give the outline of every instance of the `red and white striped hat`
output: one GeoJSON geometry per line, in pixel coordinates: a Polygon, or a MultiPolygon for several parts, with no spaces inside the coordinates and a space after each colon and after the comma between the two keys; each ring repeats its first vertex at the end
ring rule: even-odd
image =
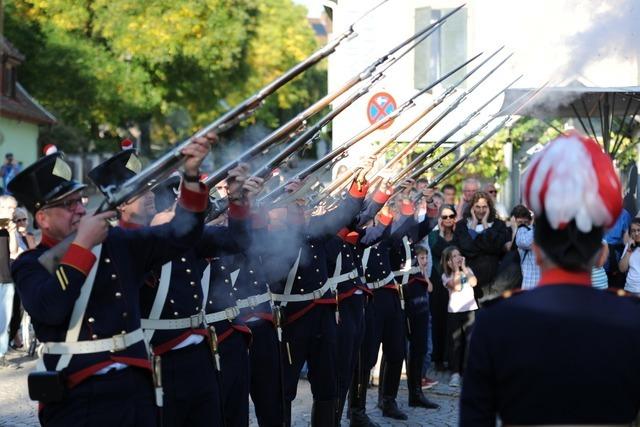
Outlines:
{"type": "Polygon", "coordinates": [[[526,205],[532,209],[537,216],[545,215],[547,220],[553,229],[562,229],[574,219],[579,231],[587,233],[594,227],[609,227],[615,222],[622,209],[621,184],[610,158],[602,149],[597,142],[574,131],[570,131],[547,144],[543,150],[535,155],[523,175],[521,182],[521,191],[526,205]]]}

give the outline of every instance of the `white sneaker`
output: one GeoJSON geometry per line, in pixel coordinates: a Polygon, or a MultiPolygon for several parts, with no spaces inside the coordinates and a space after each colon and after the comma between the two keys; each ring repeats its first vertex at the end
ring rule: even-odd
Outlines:
{"type": "Polygon", "coordinates": [[[461,379],[459,374],[457,373],[453,373],[451,376],[449,383],[449,386],[452,387],[459,387],[460,385],[460,381],[461,379]]]}

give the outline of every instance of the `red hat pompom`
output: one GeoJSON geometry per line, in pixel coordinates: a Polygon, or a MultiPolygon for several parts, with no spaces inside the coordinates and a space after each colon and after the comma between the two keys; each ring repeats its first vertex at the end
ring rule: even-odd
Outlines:
{"type": "Polygon", "coordinates": [[[134,144],[133,143],[130,139],[127,138],[120,142],[121,148],[123,150],[133,149],[134,148],[134,144]]]}
{"type": "Polygon", "coordinates": [[[48,144],[44,146],[43,151],[43,152],[45,156],[48,155],[55,153],[58,151],[57,147],[53,144],[48,144]]]}

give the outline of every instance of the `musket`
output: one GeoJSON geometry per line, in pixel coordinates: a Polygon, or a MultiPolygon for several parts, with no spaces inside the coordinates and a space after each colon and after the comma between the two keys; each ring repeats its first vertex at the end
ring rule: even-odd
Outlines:
{"type": "Polygon", "coordinates": [[[470,148],[471,149],[458,159],[457,159],[428,184],[428,187],[435,187],[446,178],[449,174],[455,170],[464,162],[482,145],[487,141],[501,129],[506,123],[510,118],[510,116],[508,116],[503,120],[479,141],[470,148]]]}
{"type": "MultiPolygon", "coordinates": [[[[452,73],[447,74],[415,94],[409,99],[402,104],[391,113],[380,120],[372,124],[351,138],[343,144],[331,151],[311,165],[296,174],[293,179],[303,180],[320,168],[324,167],[335,159],[343,155],[351,147],[381,127],[391,122],[407,110],[415,106],[415,100],[422,95],[430,90],[446,78],[452,73]]],[[[283,194],[285,185],[283,184],[278,187],[266,195],[259,199],[259,203],[265,203],[273,200],[283,194]]],[[[454,72],[464,67],[469,61],[468,61],[455,68],[454,72]]]]}
{"type": "Polygon", "coordinates": [[[396,57],[380,72],[370,79],[368,83],[360,89],[352,94],[331,111],[319,120],[311,127],[305,131],[279,153],[268,161],[252,174],[255,177],[259,177],[265,180],[271,176],[273,169],[293,154],[316,136],[320,130],[346,109],[367,93],[380,80],[384,77],[384,72],[392,65],[413,49],[418,44],[435,31],[435,28],[428,32],[402,53],[396,57]]]}
{"type": "Polygon", "coordinates": [[[493,96],[470,114],[464,119],[454,128],[443,137],[435,143],[427,150],[419,155],[396,176],[392,182],[395,185],[410,173],[439,147],[460,130],[466,126],[469,122],[479,115],[481,111],[485,108],[504,92],[519,80],[523,76],[519,76],[509,84],[493,96]]]}
{"type": "Polygon", "coordinates": [[[226,178],[228,171],[236,167],[239,163],[247,160],[267,150],[270,146],[292,134],[310,117],[325,108],[335,100],[359,83],[372,77],[381,65],[386,67],[377,74],[382,73],[437,29],[452,15],[464,6],[464,4],[444,16],[440,19],[415,33],[375,60],[363,70],[351,78],[335,91],[327,95],[281,126],[266,137],[252,146],[235,158],[211,173],[204,182],[210,189],[226,178]],[[393,57],[396,53],[415,40],[415,44],[397,57],[393,57]]]}
{"type": "Polygon", "coordinates": [[[514,101],[501,111],[510,111],[513,106],[520,104],[508,114],[504,120],[503,120],[477,143],[466,153],[450,165],[433,180],[428,185],[428,187],[435,187],[447,177],[453,171],[459,166],[475,151],[503,127],[511,117],[517,114],[525,105],[531,101],[541,93],[543,89],[550,83],[548,81],[532,93],[523,95],[514,101]],[[520,101],[524,99],[521,103],[520,101]]]}
{"type": "MultiPolygon", "coordinates": [[[[354,25],[389,0],[383,0],[363,14],[342,33],[326,45],[319,49],[234,107],[187,139],[178,144],[139,173],[118,187],[106,188],[101,188],[105,198],[96,211],[98,213],[113,209],[127,201],[151,189],[183,164],[185,159],[182,150],[187,147],[193,138],[202,137],[212,132],[220,134],[234,126],[254,113],[263,103],[265,99],[302,73],[333,53],[342,42],[355,36],[354,25]]],[[[44,253],[37,259],[48,271],[53,272],[62,257],[75,237],[75,232],[44,253]]]]}
{"type": "MultiPolygon", "coordinates": [[[[389,148],[403,134],[429,113],[436,108],[465,81],[502,50],[505,46],[502,46],[486,58],[459,80],[445,89],[433,102],[413,118],[410,122],[400,129],[376,149],[372,155],[377,157],[389,148]]],[[[323,191],[322,198],[330,195],[350,181],[358,173],[357,169],[346,172],[331,183],[323,191]]],[[[381,168],[373,173],[373,176],[378,175],[382,169],[388,169],[407,155],[419,141],[421,137],[413,140],[381,168]]],[[[467,90],[448,108],[435,119],[432,123],[433,127],[448,114],[480,84],[476,83],[473,87],[467,90]]],[[[485,77],[481,79],[480,83],[497,70],[511,55],[509,56],[488,73],[485,77]]],[[[479,54],[469,60],[472,61],[481,55],[479,54]]],[[[319,198],[316,202],[322,201],[319,198]]]]}
{"type": "MultiPolygon", "coordinates": [[[[486,127],[495,119],[492,116],[491,118],[479,126],[473,131],[463,138],[461,140],[433,158],[433,159],[424,165],[419,167],[411,174],[410,178],[416,180],[424,173],[442,161],[442,159],[456,150],[466,143],[474,138],[486,127]]],[[[501,126],[505,124],[501,124],[500,128],[501,126]]]]}

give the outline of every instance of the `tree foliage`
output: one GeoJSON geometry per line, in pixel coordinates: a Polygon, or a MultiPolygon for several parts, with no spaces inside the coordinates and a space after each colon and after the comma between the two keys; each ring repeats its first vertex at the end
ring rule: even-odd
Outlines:
{"type": "MultiPolygon", "coordinates": [[[[77,133],[84,136],[82,146],[65,146],[64,141],[55,141],[68,151],[101,149],[108,142],[121,138],[132,128],[140,129],[146,138],[154,137],[153,145],[162,148],[165,142],[184,137],[240,101],[312,52],[317,46],[303,7],[293,5],[291,0],[205,0],[196,2],[184,0],[8,0],[5,4],[5,34],[28,58],[20,69],[20,80],[37,99],[61,120],[62,126],[75,128],[77,133]]],[[[314,70],[283,88],[266,103],[255,119],[273,127],[292,115],[324,89],[322,70],[314,70]]],[[[69,133],[51,131],[47,137],[69,133]]]]}

